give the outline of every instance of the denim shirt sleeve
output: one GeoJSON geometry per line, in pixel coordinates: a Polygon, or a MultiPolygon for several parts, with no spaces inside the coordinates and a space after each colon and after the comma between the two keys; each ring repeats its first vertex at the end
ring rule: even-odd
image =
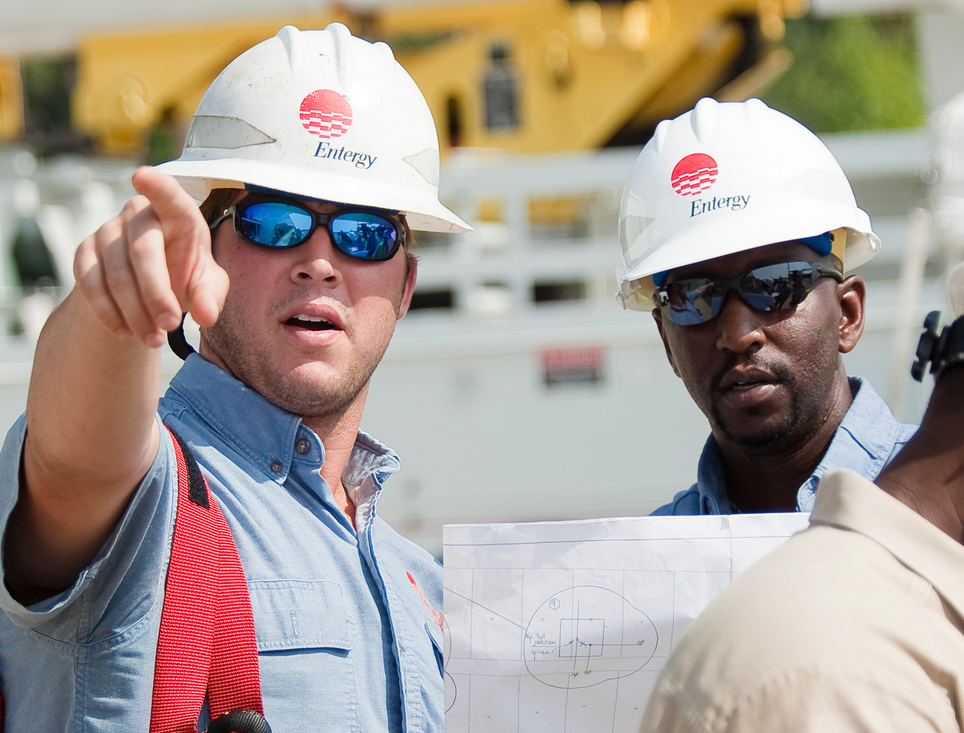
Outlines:
{"type": "MultiPolygon", "coordinates": [[[[68,730],[82,721],[108,720],[146,729],[150,706],[151,676],[143,671],[153,669],[154,650],[169,551],[176,473],[171,470],[173,454],[169,440],[162,440],[156,459],[134,494],[124,516],[97,556],[66,591],[37,604],[25,607],[10,596],[4,583],[0,583],[0,672],[5,696],[7,730],[68,730]]],[[[9,432],[0,457],[0,524],[5,529],[19,492],[20,459],[26,430],[23,416],[9,432]]]]}
{"type": "MultiPolygon", "coordinates": [[[[119,593],[128,578],[145,576],[152,577],[154,587],[163,582],[167,560],[164,552],[152,553],[144,561],[140,560],[145,540],[150,534],[168,535],[174,513],[173,492],[160,490],[171,477],[167,464],[170,442],[162,440],[157,456],[135,493],[120,522],[90,565],[82,570],[70,588],[52,598],[30,607],[25,607],[13,600],[4,584],[0,584],[0,607],[20,625],[30,627],[39,623],[45,625],[47,634],[54,630],[48,626],[63,614],[82,596],[86,596],[84,613],[87,623],[70,631],[71,636],[80,641],[99,641],[102,635],[116,633],[116,629],[106,617],[116,610],[110,602],[111,598],[119,593]],[[155,572],[147,574],[145,565],[153,566],[155,572]]],[[[20,456],[26,431],[22,417],[8,435],[0,463],[3,502],[0,506],[0,520],[4,532],[18,494],[20,456]]],[[[142,603],[152,603],[147,596],[156,596],[157,588],[144,587],[137,594],[139,601],[121,614],[129,620],[142,616],[146,608],[142,603]]]]}

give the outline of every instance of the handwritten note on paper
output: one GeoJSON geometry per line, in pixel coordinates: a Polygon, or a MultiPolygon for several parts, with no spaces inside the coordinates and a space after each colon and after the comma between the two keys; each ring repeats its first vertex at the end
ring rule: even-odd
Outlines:
{"type": "Polygon", "coordinates": [[[636,733],[657,675],[689,622],[730,582],[754,562],[808,525],[809,515],[800,513],[693,517],[648,517],[519,524],[449,525],[444,528],[444,568],[446,733],[636,733]]]}

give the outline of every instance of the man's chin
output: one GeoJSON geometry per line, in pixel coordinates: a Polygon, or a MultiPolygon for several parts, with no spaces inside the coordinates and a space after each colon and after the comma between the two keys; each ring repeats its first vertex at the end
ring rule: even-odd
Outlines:
{"type": "Polygon", "coordinates": [[[790,431],[776,431],[765,433],[743,434],[735,434],[723,431],[730,442],[747,451],[753,452],[776,451],[791,443],[792,430],[790,431]]]}
{"type": "Polygon", "coordinates": [[[770,424],[765,420],[757,420],[751,425],[744,424],[738,425],[721,418],[719,414],[714,414],[714,432],[723,435],[728,443],[748,451],[758,452],[763,451],[778,450],[793,442],[796,431],[797,421],[787,417],[774,421],[770,424]]]}

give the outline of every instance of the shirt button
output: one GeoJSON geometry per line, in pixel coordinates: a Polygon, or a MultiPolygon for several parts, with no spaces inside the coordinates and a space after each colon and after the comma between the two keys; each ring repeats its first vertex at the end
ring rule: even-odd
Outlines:
{"type": "Polygon", "coordinates": [[[305,455],[309,453],[311,449],[310,442],[306,439],[302,438],[297,441],[295,445],[296,452],[301,455],[305,455]]]}
{"type": "Polygon", "coordinates": [[[273,460],[270,465],[270,470],[275,473],[280,473],[282,470],[282,466],[281,462],[277,460],[273,460]]]}

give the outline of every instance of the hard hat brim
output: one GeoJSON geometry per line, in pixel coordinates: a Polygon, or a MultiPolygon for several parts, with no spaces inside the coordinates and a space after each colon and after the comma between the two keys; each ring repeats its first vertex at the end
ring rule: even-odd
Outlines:
{"type": "Polygon", "coordinates": [[[871,230],[869,217],[860,209],[841,210],[840,217],[830,216],[824,219],[806,216],[805,210],[800,212],[798,226],[787,226],[787,217],[798,208],[788,207],[787,216],[774,218],[770,223],[765,222],[750,230],[743,221],[732,226],[715,221],[693,227],[684,234],[664,242],[649,255],[644,257],[620,276],[620,299],[625,308],[633,310],[653,310],[651,297],[656,288],[653,275],[696,263],[788,241],[785,236],[788,230],[797,231],[797,238],[816,236],[841,227],[848,229],[847,245],[844,255],[844,272],[848,273],[869,260],[879,252],[881,245],[879,238],[871,230]]]}
{"type": "Polygon", "coordinates": [[[219,158],[215,160],[176,160],[157,165],[158,170],[174,177],[191,196],[200,202],[214,189],[256,187],[283,192],[291,195],[323,201],[384,209],[403,213],[410,228],[414,231],[453,233],[470,231],[471,227],[439,202],[419,192],[414,193],[400,186],[310,170],[293,169],[290,165],[268,163],[238,158],[219,158]]]}

